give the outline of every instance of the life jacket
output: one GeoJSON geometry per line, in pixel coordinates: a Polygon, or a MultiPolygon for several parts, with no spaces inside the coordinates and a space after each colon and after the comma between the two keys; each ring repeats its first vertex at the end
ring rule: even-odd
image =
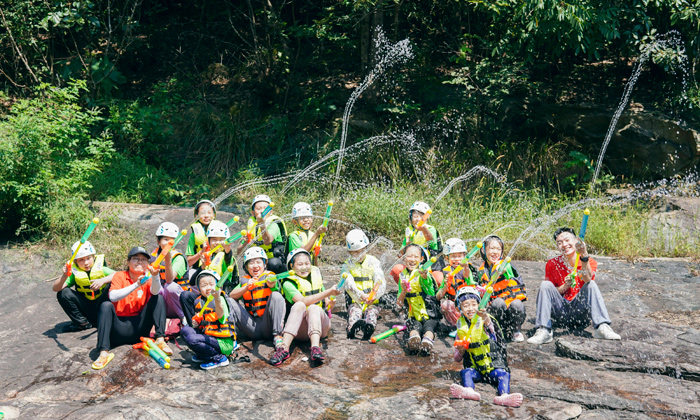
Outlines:
{"type": "Polygon", "coordinates": [[[273,223],[277,223],[280,231],[281,238],[278,242],[274,237],[272,243],[265,245],[260,234],[261,228],[253,218],[249,218],[247,225],[248,232],[253,231],[253,236],[258,239],[252,244],[265,250],[268,260],[275,257],[272,250],[274,244],[279,243],[285,244],[287,236],[286,231],[286,227],[283,220],[276,215],[272,215],[265,220],[265,226],[268,227],[273,223]]]}
{"type": "Polygon", "coordinates": [[[198,220],[191,226],[195,239],[195,248],[194,252],[196,253],[200,252],[206,242],[207,242],[206,229],[198,220]]]}
{"type": "MultiPolygon", "coordinates": [[[[372,291],[375,285],[374,278],[374,267],[377,259],[370,255],[366,255],[362,264],[355,264],[349,268],[349,274],[353,276],[354,281],[358,289],[367,295],[372,291]]],[[[350,297],[353,303],[363,304],[361,302],[357,302],[354,298],[350,297]]],[[[373,304],[377,304],[378,300],[375,299],[373,304]]]]}
{"type": "MultiPolygon", "coordinates": [[[[219,276],[223,276],[224,272],[223,264],[224,264],[226,253],[223,251],[217,251],[214,255],[209,266],[205,268],[216,272],[219,276]]],[[[231,262],[231,264],[236,264],[235,258],[231,262]]]]}
{"type": "MultiPolygon", "coordinates": [[[[518,283],[515,279],[516,275],[514,275],[512,267],[508,267],[502,275],[497,279],[493,285],[493,292],[491,296],[491,300],[502,298],[508,307],[514,299],[523,301],[527,299],[525,292],[525,285],[518,283]]],[[[491,271],[485,265],[483,262],[479,269],[480,282],[484,285],[490,281],[491,271]]]]}
{"type": "MultiPolygon", "coordinates": [[[[296,275],[288,277],[283,281],[293,281],[296,285],[297,289],[304,297],[313,295],[321,292],[325,290],[323,283],[322,276],[318,267],[311,266],[310,280],[302,278],[296,275]]],[[[322,307],[323,307],[323,300],[315,304],[322,307]]]]}
{"type": "MultiPolygon", "coordinates": [[[[203,318],[199,325],[198,329],[202,330],[205,335],[207,335],[219,338],[231,338],[236,339],[235,326],[228,318],[224,323],[219,322],[219,318],[217,318],[215,308],[215,303],[212,299],[204,310],[203,318]]],[[[198,314],[201,310],[203,305],[207,300],[200,294],[195,301],[195,310],[198,314]]]]}
{"type": "MultiPolygon", "coordinates": [[[[260,317],[264,315],[272,291],[268,286],[266,282],[264,282],[251,290],[247,290],[243,293],[242,298],[244,302],[244,306],[251,315],[255,317],[260,317]]],[[[270,271],[265,271],[257,278],[253,278],[249,275],[244,276],[243,278],[248,280],[248,282],[259,282],[270,275],[274,275],[274,273],[270,271]]],[[[247,283],[242,285],[245,287],[247,283]]]]}
{"type": "MultiPolygon", "coordinates": [[[[310,231],[296,230],[292,234],[296,233],[300,238],[304,247],[308,243],[313,235],[310,231]]],[[[286,250],[285,257],[294,249],[290,249],[291,245],[290,244],[289,237],[287,237],[287,244],[285,248],[286,250]]],[[[312,265],[317,265],[317,258],[314,253],[313,249],[312,247],[311,254],[311,259],[312,265]]],[[[291,238],[291,233],[290,236],[291,238]]]]}
{"type": "MultiPolygon", "coordinates": [[[[484,329],[484,320],[477,316],[477,324],[472,331],[470,337],[470,342],[465,356],[464,367],[472,367],[478,370],[482,375],[486,375],[494,369],[492,361],[490,340],[488,335],[484,329]],[[468,355],[471,366],[467,366],[466,356],[468,355]]],[[[470,326],[462,315],[459,320],[457,335],[460,340],[465,339],[470,326]]]]}
{"type": "Polygon", "coordinates": [[[91,280],[105,277],[103,272],[104,262],[104,254],[95,255],[95,261],[89,273],[79,268],[74,261],[72,265],[72,273],[73,271],[77,291],[84,294],[85,297],[90,300],[95,300],[99,298],[103,292],[107,284],[104,285],[97,291],[90,290],[91,280]]]}
{"type": "MultiPolygon", "coordinates": [[[[165,269],[165,265],[164,263],[165,259],[162,260],[159,267],[159,274],[161,281],[162,285],[166,282],[165,269]]],[[[153,251],[150,255],[155,258],[158,256],[158,251],[160,250],[160,246],[153,251]]],[[[175,251],[172,255],[171,253],[172,257],[171,261],[175,259],[177,256],[182,255],[180,252],[175,251]]]]}
{"type": "MultiPolygon", "coordinates": [[[[469,275],[465,280],[464,275],[464,269],[459,272],[454,278],[452,284],[448,284],[446,287],[446,295],[450,300],[454,300],[456,296],[456,292],[460,289],[473,283],[471,279],[472,277],[470,268],[468,266],[469,275]]],[[[453,270],[451,266],[449,266],[443,269],[445,273],[445,277],[444,281],[447,281],[447,275],[453,270]]]]}
{"type": "MultiPolygon", "coordinates": [[[[409,307],[408,312],[408,317],[419,321],[423,321],[429,319],[430,317],[427,311],[424,298],[425,294],[421,285],[420,276],[416,275],[410,283],[409,288],[405,296],[405,300],[409,307]]],[[[400,275],[400,283],[404,279],[408,279],[412,274],[406,267],[400,275]]]]}

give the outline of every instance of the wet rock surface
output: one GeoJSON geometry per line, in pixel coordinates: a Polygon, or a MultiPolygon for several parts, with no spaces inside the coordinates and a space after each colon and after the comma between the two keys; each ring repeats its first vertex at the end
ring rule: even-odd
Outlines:
{"type": "MultiPolygon", "coordinates": [[[[555,330],[555,342],[540,346],[512,343],[508,346],[512,391],[524,394],[524,405],[516,409],[493,405],[496,390],[488,384],[476,384],[483,400],[477,402],[452,399],[447,389],[458,381],[461,365],[452,361],[451,338],[437,339],[431,357],[410,356],[396,335],[377,344],[346,339],[344,298],[339,297],[329,338],[322,341],[327,362],[319,367],[310,367],[308,343],[293,344],[291,358],[277,368],[267,364],[273,343],[243,341],[239,356],[249,356],[251,360],[208,371],[199,370],[181,338],[177,340],[170,370],[162,370],[154,361],[126,345],[113,350],[116,358],[101,372],[89,368],[96,355],[96,329],[75,333],[61,333],[68,321],[46,281],[60,270],[60,254],[53,252],[32,253],[15,248],[0,250],[0,319],[4,320],[0,335],[0,409],[7,418],[156,419],[257,419],[286,418],[359,419],[387,418],[422,419],[432,418],[621,419],[700,418],[700,290],[696,287],[698,264],[680,260],[654,259],[634,263],[599,257],[598,281],[615,328],[623,338],[618,342],[595,340],[591,326],[582,331],[555,330]]],[[[528,289],[526,336],[534,333],[535,295],[544,276],[544,262],[514,262],[524,278],[528,289]]],[[[164,208],[149,219],[140,219],[136,209],[123,216],[147,225],[150,233],[161,220],[188,219],[192,213],[164,208]]],[[[344,257],[341,246],[323,248],[329,258],[322,267],[327,287],[337,283],[340,263],[344,257]]],[[[391,309],[381,311],[378,332],[401,322],[391,309]]],[[[389,279],[390,289],[394,294],[397,286],[389,279]]]]}

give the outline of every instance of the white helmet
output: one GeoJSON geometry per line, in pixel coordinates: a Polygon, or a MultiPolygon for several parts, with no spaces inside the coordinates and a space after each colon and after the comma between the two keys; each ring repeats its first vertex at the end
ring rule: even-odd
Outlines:
{"type": "Polygon", "coordinates": [[[369,245],[369,241],[367,236],[362,230],[358,229],[354,229],[347,233],[346,238],[347,245],[349,251],[357,251],[363,249],[369,245]]]}
{"type": "Polygon", "coordinates": [[[246,265],[248,261],[258,258],[262,258],[266,264],[267,262],[267,257],[266,253],[262,248],[258,247],[251,247],[245,251],[243,258],[244,266],[246,265]]]}
{"type": "Polygon", "coordinates": [[[228,227],[223,221],[213,220],[209,225],[207,232],[207,237],[227,238],[230,236],[228,227]]]}
{"type": "Polygon", "coordinates": [[[451,238],[444,242],[445,255],[449,255],[454,253],[467,252],[466,244],[461,239],[457,238],[451,238]]]}
{"type": "Polygon", "coordinates": [[[256,203],[262,201],[268,203],[269,205],[272,201],[269,196],[262,194],[260,195],[256,195],[253,200],[251,205],[251,209],[254,209],[256,203]]]}
{"type": "Polygon", "coordinates": [[[162,237],[162,236],[175,238],[179,235],[179,231],[178,227],[174,223],[168,222],[163,222],[158,228],[156,232],[155,236],[162,237]]]}
{"type": "Polygon", "coordinates": [[[306,254],[309,258],[311,261],[311,254],[303,248],[298,248],[293,250],[288,254],[286,262],[288,267],[290,266],[296,256],[300,254],[306,254]]]}
{"type": "MultiPolygon", "coordinates": [[[[76,255],[75,259],[83,258],[83,257],[97,254],[92,244],[87,240],[82,246],[76,255]]],[[[78,246],[81,246],[79,241],[72,245],[71,250],[74,254],[78,246]]]]}
{"type": "Polygon", "coordinates": [[[195,283],[198,289],[199,287],[199,282],[201,278],[207,275],[212,276],[218,284],[220,278],[219,274],[212,270],[202,270],[196,275],[195,282],[195,283]]]}
{"type": "Polygon", "coordinates": [[[293,206],[292,213],[292,218],[310,217],[314,216],[313,215],[312,209],[309,203],[303,202],[298,202],[293,206]]]}
{"type": "Polygon", "coordinates": [[[476,288],[470,286],[466,286],[461,288],[457,290],[455,298],[455,303],[458,307],[462,301],[469,297],[475,298],[477,302],[481,302],[481,296],[479,292],[476,288]]]}
{"type": "Polygon", "coordinates": [[[430,210],[430,206],[426,203],[421,201],[415,201],[409,210],[409,218],[410,220],[413,211],[415,210],[420,212],[424,214],[428,212],[430,210]]]}
{"type": "Polygon", "coordinates": [[[197,217],[199,208],[202,204],[206,204],[210,205],[213,211],[214,215],[216,215],[216,206],[212,201],[208,200],[201,200],[195,205],[194,210],[194,216],[197,217]]]}

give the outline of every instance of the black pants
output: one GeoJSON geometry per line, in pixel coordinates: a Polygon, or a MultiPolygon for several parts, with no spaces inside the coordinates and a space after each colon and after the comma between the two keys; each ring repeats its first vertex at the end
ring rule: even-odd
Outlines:
{"type": "Polygon", "coordinates": [[[108,295],[109,287],[105,288],[100,296],[94,300],[87,299],[84,294],[77,291],[71,288],[67,287],[57,293],[57,299],[62,308],[74,324],[83,325],[89,323],[97,325],[99,309],[102,303],[108,300],[108,295]]]}
{"type": "Polygon", "coordinates": [[[266,269],[271,271],[277,274],[287,271],[287,269],[284,263],[281,258],[276,257],[269,259],[269,260],[267,264],[266,269]]]}
{"type": "Polygon", "coordinates": [[[162,337],[165,335],[166,318],[166,310],[165,301],[162,295],[151,296],[142,311],[138,315],[127,317],[120,317],[116,315],[115,307],[113,303],[109,301],[101,303],[98,320],[98,336],[97,349],[100,351],[107,351],[122,344],[134,344],[139,342],[141,337],[148,336],[152,327],[155,325],[155,338],[162,337]]]}
{"type": "Polygon", "coordinates": [[[200,294],[189,291],[184,291],[181,293],[179,298],[184,315],[189,326],[192,326],[192,318],[195,314],[195,300],[200,294]]]}
{"type": "Polygon", "coordinates": [[[423,321],[419,321],[412,318],[409,318],[406,323],[408,328],[409,332],[414,330],[418,332],[421,337],[425,335],[426,332],[431,332],[434,334],[439,321],[434,319],[428,319],[423,321]]]}

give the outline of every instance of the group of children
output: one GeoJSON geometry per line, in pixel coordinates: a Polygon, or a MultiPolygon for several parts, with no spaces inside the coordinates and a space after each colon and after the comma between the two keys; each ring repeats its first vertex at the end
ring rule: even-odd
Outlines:
{"type": "MultiPolygon", "coordinates": [[[[289,358],[292,340],[309,341],[311,363],[318,366],[325,358],[319,342],[330,332],[331,313],[336,297],[344,287],[347,310],[347,338],[369,339],[375,331],[380,310],[378,301],[388,290],[380,260],[369,254],[369,239],[361,229],[353,229],[345,235],[349,257],[342,269],[342,278],[337,286],[325,289],[318,262],[321,240],[327,229],[324,225],[312,230],[314,214],[308,203],[295,203],[291,217],[295,230],[288,235],[284,220],[274,214],[270,197],[258,194],[253,201],[246,231],[232,236],[229,230],[230,224],[216,219],[216,206],[209,200],[200,201],[194,208],[195,217],[185,256],[170,247],[180,233],[173,223],[165,222],[156,229],[157,248],[150,253],[139,247],[132,248],[127,257],[128,270],[118,273],[108,268],[89,242],[75,244],[76,257],[72,266],[64,266],[64,273],[53,285],[61,305],[72,321],[67,330],[78,331],[98,325],[98,349],[102,352],[92,367],[100,370],[115,356],[108,351],[116,344],[136,343],[155,326],[155,344],[167,354],[173,353],[164,340],[166,317],[180,323],[180,334],[194,354],[192,360],[205,369],[228,365],[237,348],[237,332],[252,340],[272,340],[275,350],[268,360],[275,367],[289,358]],[[241,274],[236,257],[242,255],[241,274]]],[[[505,339],[524,340],[520,329],[525,317],[523,302],[526,298],[522,279],[511,266],[493,281],[490,314],[478,307],[484,292],[482,286],[490,281],[504,257],[503,241],[495,236],[486,237],[481,248],[482,265],[478,269],[468,262],[466,244],[458,238],[449,239],[443,244],[438,230],[427,223],[431,210],[427,204],[419,201],[411,205],[401,256],[390,272],[398,286],[397,306],[405,309],[409,351],[430,355],[436,335],[444,328],[460,341],[469,340],[468,346],[455,346],[455,360],[464,362],[462,386],[452,385],[451,392],[454,397],[478,400],[474,381],[497,381],[499,395],[493,403],[517,407],[522,403],[522,394],[509,394],[509,377],[505,352],[505,339]],[[470,328],[475,319],[479,327],[470,328]]]]}

